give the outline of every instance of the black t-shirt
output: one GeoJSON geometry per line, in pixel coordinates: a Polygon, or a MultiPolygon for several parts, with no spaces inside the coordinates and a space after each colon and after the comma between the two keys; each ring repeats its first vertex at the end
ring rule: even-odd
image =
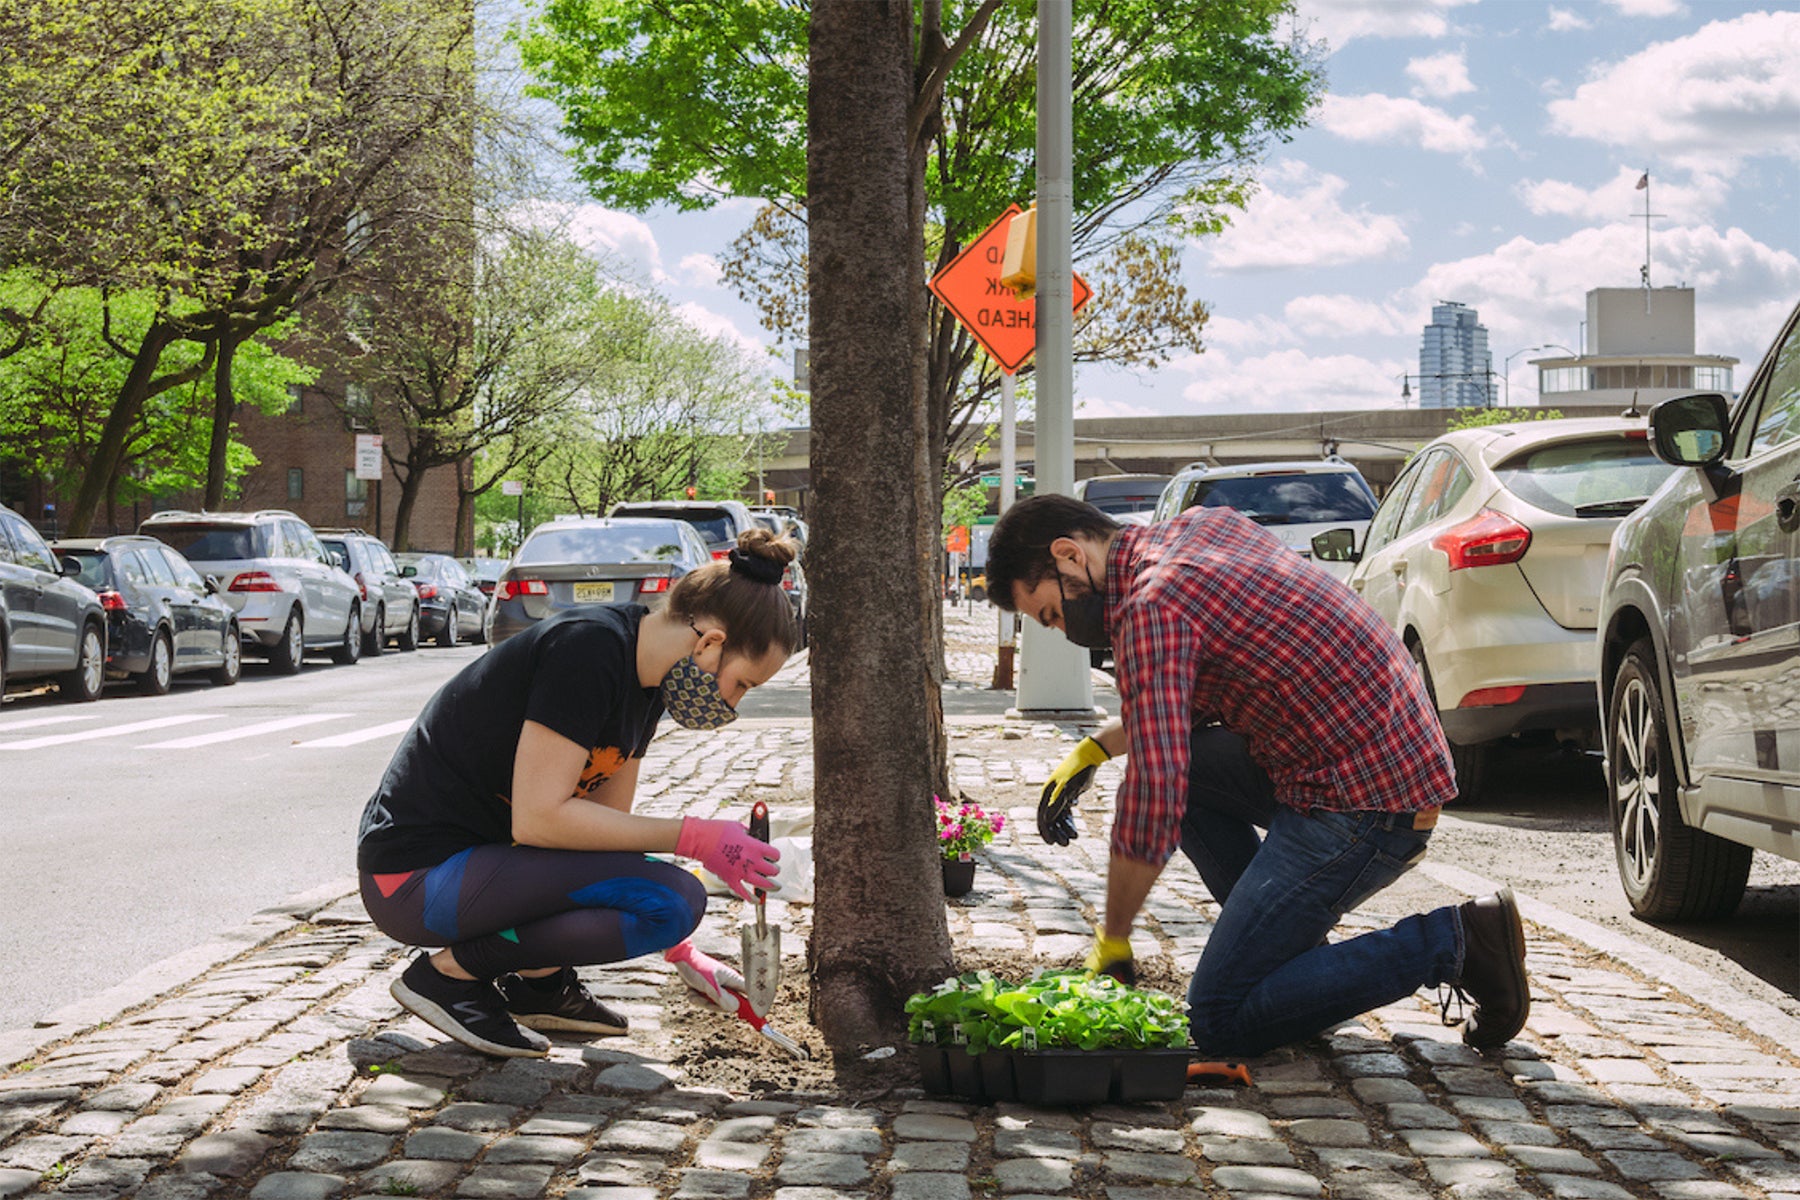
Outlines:
{"type": "Polygon", "coordinates": [[[549,619],[487,651],[438,690],[402,740],[360,821],[358,869],[382,874],[431,867],[469,846],[512,843],[510,799],[515,755],[525,720],[536,721],[591,751],[577,791],[589,794],[630,759],[644,756],[663,710],[658,688],[638,684],[635,647],[646,607],[628,604],[585,607],[549,619]]]}

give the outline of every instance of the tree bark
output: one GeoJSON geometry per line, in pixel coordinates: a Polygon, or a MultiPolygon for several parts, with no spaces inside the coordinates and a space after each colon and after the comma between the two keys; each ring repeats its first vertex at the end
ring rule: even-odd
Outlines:
{"type": "Polygon", "coordinates": [[[397,552],[410,551],[410,523],[426,472],[423,468],[409,468],[405,477],[399,481],[401,489],[396,507],[390,545],[397,552]]]}
{"type": "Polygon", "coordinates": [[[843,1049],[889,1039],[901,1022],[903,998],[952,970],[931,797],[943,733],[941,702],[927,643],[930,605],[937,603],[932,548],[936,540],[924,373],[923,162],[907,133],[915,93],[911,6],[903,0],[816,0],[811,11],[808,188],[810,216],[809,293],[816,540],[807,559],[815,603],[835,616],[814,631],[812,667],[815,759],[816,914],[809,951],[812,1019],[832,1045],[843,1049]]]}
{"type": "Polygon", "coordinates": [[[221,332],[217,345],[217,356],[214,366],[214,398],[203,509],[216,511],[223,508],[227,478],[227,453],[235,404],[232,374],[236,350],[246,335],[227,329],[221,332]]]}
{"type": "Polygon", "coordinates": [[[117,472],[130,431],[141,413],[163,352],[178,336],[176,328],[159,320],[152,323],[143,336],[119,396],[110,411],[99,441],[95,448],[68,516],[66,536],[76,537],[86,536],[117,472]]]}

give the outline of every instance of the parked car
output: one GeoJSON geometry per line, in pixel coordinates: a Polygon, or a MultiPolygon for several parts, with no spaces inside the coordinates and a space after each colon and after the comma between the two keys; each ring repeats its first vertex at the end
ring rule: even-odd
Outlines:
{"type": "Polygon", "coordinates": [[[675,580],[713,560],[709,548],[692,525],[682,519],[630,517],[567,519],[547,523],[534,528],[502,575],[493,600],[493,641],[499,642],[569,608],[592,604],[636,602],[654,609],[661,606],[675,580]]]}
{"type": "Polygon", "coordinates": [[[498,581],[507,564],[506,560],[487,556],[459,557],[459,562],[485,596],[491,597],[498,581]]]}
{"type": "Polygon", "coordinates": [[[1072,494],[1117,519],[1141,515],[1140,521],[1130,523],[1147,523],[1171,477],[1167,475],[1122,473],[1088,478],[1076,481],[1072,494]]]}
{"type": "Polygon", "coordinates": [[[1385,497],[1358,550],[1349,530],[1331,531],[1314,540],[1316,557],[1355,563],[1348,583],[1400,634],[1426,679],[1455,760],[1461,797],[1470,801],[1480,795],[1493,753],[1503,743],[1529,735],[1597,748],[1601,716],[1593,698],[1594,638],[1607,549],[1613,531],[1672,471],[1651,453],[1642,416],[1519,422],[1453,431],[1429,443],[1414,457],[1385,497]]]}
{"type": "Polygon", "coordinates": [[[479,643],[489,639],[489,627],[486,619],[487,599],[455,558],[447,555],[427,553],[404,553],[396,556],[401,575],[415,587],[421,608],[422,631],[441,647],[456,647],[465,636],[479,643]]]}
{"type": "Polygon", "coordinates": [[[735,500],[717,501],[635,501],[616,504],[608,513],[608,517],[651,517],[682,520],[693,526],[707,546],[713,558],[722,558],[737,545],[738,536],[755,525],[747,505],[735,500]]]}
{"type": "Polygon", "coordinates": [[[141,523],[138,532],[158,539],[186,557],[196,571],[217,576],[225,584],[224,599],[237,613],[241,636],[250,649],[265,656],[278,673],[297,674],[308,650],[328,650],[338,663],[355,664],[362,652],[362,593],[353,579],[336,565],[307,522],[285,509],[250,512],[197,512],[173,510],[154,514],[141,523]]]}
{"type": "Polygon", "coordinates": [[[108,538],[66,539],[55,544],[57,555],[80,564],[79,581],[94,591],[107,618],[107,675],[115,679],[135,679],[139,691],[149,695],[167,694],[177,673],[207,671],[215,685],[234,685],[240,676],[242,647],[236,613],[218,594],[221,588],[217,578],[203,577],[180,555],[154,538],[125,534],[108,538]]]}
{"type": "Polygon", "coordinates": [[[1795,568],[1800,559],[1800,311],[1796,306],[1734,408],[1722,394],[1700,394],[1663,401],[1649,416],[1650,445],[1675,474],[1615,532],[1599,602],[1598,703],[1606,715],[1604,759],[1618,871],[1632,911],[1651,920],[1692,920],[1729,915],[1743,895],[1754,850],[1800,860],[1800,587],[1795,568]]]}
{"type": "Polygon", "coordinates": [[[77,579],[81,565],[73,560],[59,560],[36,530],[19,513],[0,505],[0,692],[16,681],[54,679],[63,699],[92,702],[102,693],[106,663],[106,615],[96,594],[77,579]]]}
{"type": "Polygon", "coordinates": [[[412,651],[418,647],[421,634],[421,616],[417,591],[411,582],[402,578],[391,550],[379,539],[359,529],[316,529],[323,547],[352,578],[361,592],[363,652],[364,656],[381,656],[389,639],[395,639],[402,650],[412,651]]]}
{"type": "MultiPolygon", "coordinates": [[[[1349,528],[1361,534],[1376,510],[1377,498],[1356,467],[1340,458],[1316,460],[1283,461],[1221,466],[1193,463],[1176,474],[1164,488],[1151,515],[1154,521],[1166,520],[1196,506],[1231,507],[1265,528],[1302,557],[1313,557],[1311,542],[1316,534],[1334,528],[1349,528]]],[[[1319,564],[1342,580],[1351,573],[1348,562],[1326,562],[1319,564]]]]}

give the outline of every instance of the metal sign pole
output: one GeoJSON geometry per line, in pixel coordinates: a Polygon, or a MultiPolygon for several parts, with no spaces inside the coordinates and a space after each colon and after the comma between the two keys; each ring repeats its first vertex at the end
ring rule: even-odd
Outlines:
{"type": "MultiPolygon", "coordinates": [[[[1002,515],[1014,504],[1017,467],[1016,442],[1016,379],[1012,372],[1003,371],[1001,383],[1001,432],[1000,477],[998,509],[1002,515]]],[[[996,690],[1011,690],[1014,686],[1014,645],[1015,615],[1003,609],[997,609],[997,660],[992,687],[996,690]]]]}

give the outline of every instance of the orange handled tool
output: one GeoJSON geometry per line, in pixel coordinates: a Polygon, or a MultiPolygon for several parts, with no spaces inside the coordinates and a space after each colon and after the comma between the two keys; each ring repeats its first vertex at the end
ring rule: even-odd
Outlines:
{"type": "Polygon", "coordinates": [[[1198,1082],[1215,1082],[1232,1083],[1246,1087],[1252,1086],[1252,1078],[1247,1068],[1242,1063],[1210,1061],[1196,1061],[1189,1064],[1186,1077],[1190,1084],[1198,1082]]]}

